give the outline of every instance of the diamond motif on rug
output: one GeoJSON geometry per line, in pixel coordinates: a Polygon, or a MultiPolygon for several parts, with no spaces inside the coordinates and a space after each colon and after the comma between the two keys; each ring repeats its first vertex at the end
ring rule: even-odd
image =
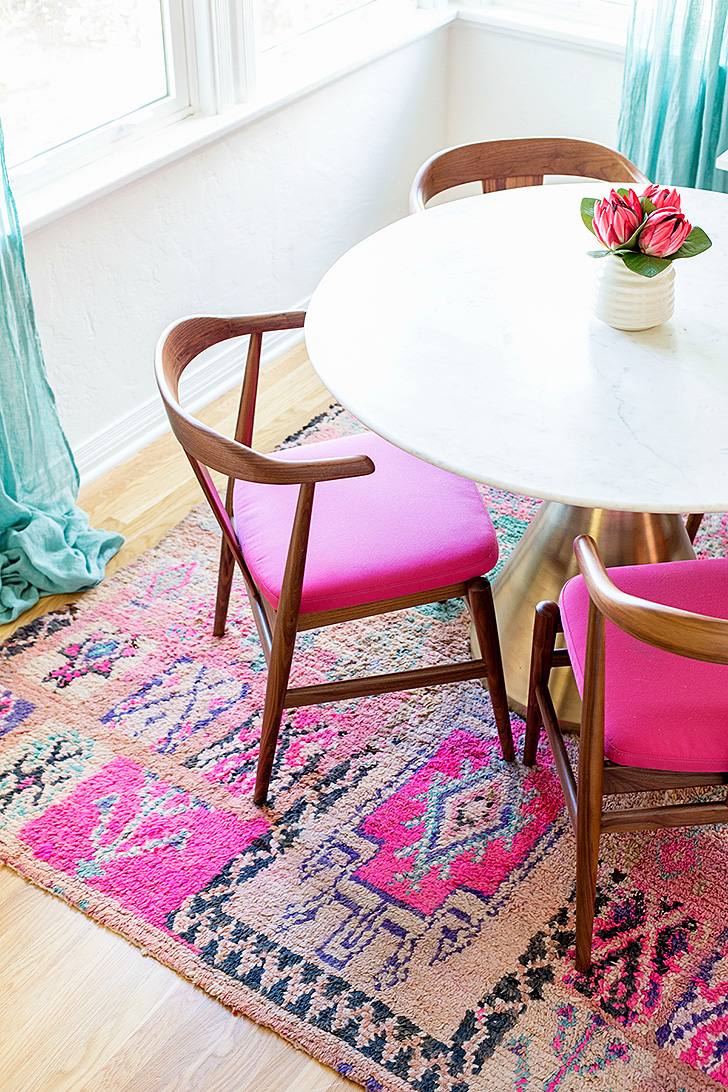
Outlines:
{"type": "Polygon", "coordinates": [[[454,890],[465,888],[488,902],[517,869],[520,873],[543,836],[552,841],[552,822],[562,809],[562,799],[554,771],[529,773],[522,779],[514,778],[501,759],[497,740],[485,739],[457,730],[442,743],[436,754],[362,824],[362,832],[379,846],[377,854],[357,872],[357,878],[385,892],[424,914],[432,914],[454,890]]]}

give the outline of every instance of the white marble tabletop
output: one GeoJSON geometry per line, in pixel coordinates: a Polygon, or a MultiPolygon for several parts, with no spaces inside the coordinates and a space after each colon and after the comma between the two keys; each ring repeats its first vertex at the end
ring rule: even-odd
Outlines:
{"type": "Polygon", "coordinates": [[[332,393],[364,423],[399,446],[459,474],[518,493],[582,506],[646,512],[728,511],[728,195],[683,189],[683,212],[710,235],[714,247],[700,256],[676,262],[676,304],[673,318],[658,328],[633,334],[609,328],[591,315],[590,299],[598,262],[586,254],[598,244],[580,220],[580,198],[607,194],[609,183],[584,183],[525,188],[450,202],[400,220],[355,246],[332,267],[313,294],[306,322],[306,341],[313,366],[332,393]]]}

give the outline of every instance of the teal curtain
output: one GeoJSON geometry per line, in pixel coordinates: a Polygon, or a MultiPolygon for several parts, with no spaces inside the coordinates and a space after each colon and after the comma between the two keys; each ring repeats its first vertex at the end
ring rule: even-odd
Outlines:
{"type": "Polygon", "coordinates": [[[87,515],[75,505],[79,482],[77,469],[58,418],[54,396],[48,384],[26,273],[19,223],[5,164],[3,136],[0,127],[0,170],[2,186],[0,205],[0,622],[11,621],[45,594],[81,590],[102,580],[106,564],[124,542],[120,535],[90,529],[87,515]]]}
{"type": "Polygon", "coordinates": [[[728,148],[728,103],[726,99],[726,70],[728,66],[728,0],[634,0],[629,31],[619,127],[619,147],[654,183],[728,191],[728,173],[715,169],[715,158],[728,148]]]}

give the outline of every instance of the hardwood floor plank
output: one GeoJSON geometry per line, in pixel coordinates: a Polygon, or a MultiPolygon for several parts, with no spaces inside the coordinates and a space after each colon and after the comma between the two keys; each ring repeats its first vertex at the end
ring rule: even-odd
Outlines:
{"type": "MultiPolygon", "coordinates": [[[[33,887],[5,866],[0,871],[0,1089],[4,1092],[343,1092],[357,1087],[244,1017],[236,1016],[186,980],[53,896],[33,887]]],[[[120,530],[128,540],[108,568],[108,575],[128,564],[178,522],[203,498],[177,442],[168,434],[82,491],[78,503],[90,513],[92,525],[120,530]]],[[[267,452],[331,404],[331,396],[319,382],[301,346],[266,367],[262,372],[256,445],[267,452]]],[[[84,596],[48,596],[14,623],[0,627],[0,639],[42,614],[84,596]]],[[[237,410],[236,393],[219,398],[201,416],[214,427],[229,426],[237,410]]]]}

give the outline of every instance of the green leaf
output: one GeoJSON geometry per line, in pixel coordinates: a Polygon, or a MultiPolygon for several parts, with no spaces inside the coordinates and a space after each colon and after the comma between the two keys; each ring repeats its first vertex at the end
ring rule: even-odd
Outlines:
{"type": "Polygon", "coordinates": [[[642,208],[645,215],[646,216],[650,214],[655,211],[657,207],[649,198],[644,195],[640,195],[640,203],[642,208]]]}
{"type": "Polygon", "coordinates": [[[607,256],[615,252],[608,249],[603,249],[599,250],[591,250],[587,252],[588,256],[599,258],[607,256]]]}
{"type": "Polygon", "coordinates": [[[620,251],[624,250],[627,252],[636,251],[638,248],[637,239],[644,225],[645,221],[643,220],[638,226],[632,236],[622,244],[620,251]]]}
{"type": "Polygon", "coordinates": [[[671,264],[671,260],[643,254],[640,252],[632,252],[622,255],[622,259],[629,270],[643,277],[651,278],[659,274],[671,264]]]}
{"type": "Polygon", "coordinates": [[[703,252],[711,247],[712,243],[706,233],[700,227],[693,227],[690,233],[680,249],[671,257],[676,258],[685,258],[695,256],[703,252]]]}
{"type": "Polygon", "coordinates": [[[591,232],[595,234],[593,226],[594,207],[599,199],[597,198],[588,197],[581,200],[581,216],[584,223],[591,232]]]}

